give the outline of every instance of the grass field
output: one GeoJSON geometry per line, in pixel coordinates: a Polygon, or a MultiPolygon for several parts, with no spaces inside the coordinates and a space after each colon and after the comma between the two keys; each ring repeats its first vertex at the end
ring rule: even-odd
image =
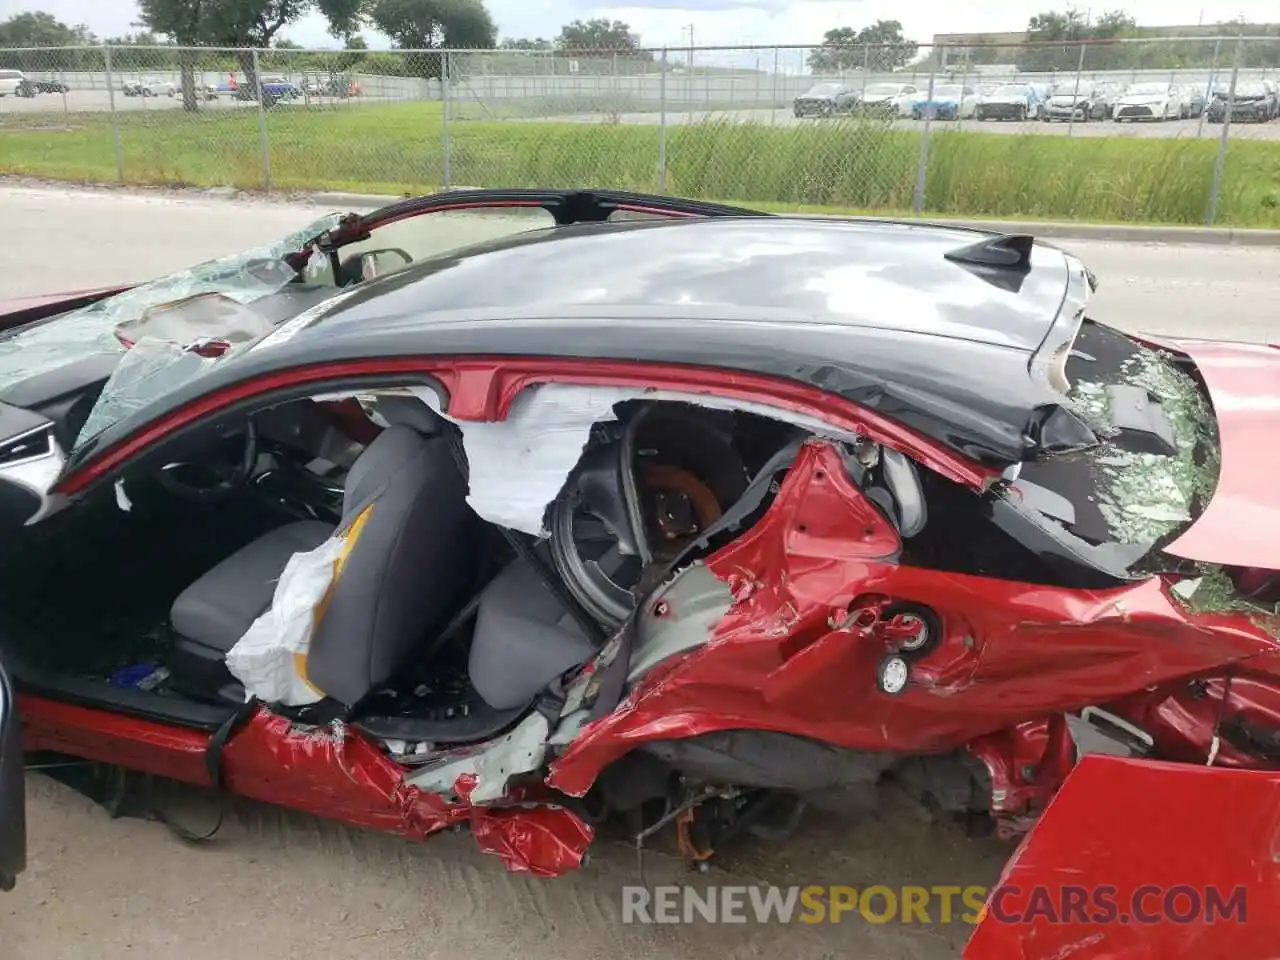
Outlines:
{"type": "MultiPolygon", "coordinates": [[[[1020,136],[934,130],[930,140],[925,196],[926,213],[949,215],[1196,224],[1204,222],[1218,145],[1210,140],[1020,136]]],[[[778,127],[726,122],[673,126],[666,133],[666,190],[674,194],[779,207],[901,212],[913,205],[921,133],[889,129],[875,122],[778,127]]],[[[444,182],[444,126],[438,102],[379,105],[279,106],[266,114],[273,188],[347,190],[401,194],[434,190],[444,182]]],[[[589,186],[652,190],[658,188],[659,128],[649,125],[457,120],[449,124],[450,183],[471,186],[589,186]]],[[[120,113],[125,180],[134,183],[262,188],[264,178],[258,112],[251,108],[207,110],[193,116],[174,110],[120,113]]],[[[9,115],[0,127],[0,172],[73,180],[110,182],[118,179],[111,118],[102,112],[61,115],[9,115]]],[[[1230,143],[1216,223],[1237,226],[1280,226],[1280,143],[1243,140],[1230,143]]]]}

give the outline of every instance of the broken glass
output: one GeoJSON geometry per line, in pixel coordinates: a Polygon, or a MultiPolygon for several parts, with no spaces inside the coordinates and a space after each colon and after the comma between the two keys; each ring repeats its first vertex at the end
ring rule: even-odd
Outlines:
{"type": "MultiPolygon", "coordinates": [[[[282,270],[281,258],[297,251],[326,230],[336,226],[341,216],[333,213],[277,241],[228,256],[215,259],[135,287],[82,308],[22,328],[0,340],[0,389],[28,378],[98,354],[123,353],[126,348],[116,334],[117,327],[137,322],[151,308],[201,294],[218,293],[244,305],[279,291],[296,276],[289,270],[282,270]]],[[[321,263],[308,264],[308,272],[321,267],[321,263]]]]}
{"type": "Polygon", "coordinates": [[[1216,424],[1206,398],[1191,375],[1179,368],[1168,354],[1139,346],[1119,367],[1118,376],[1107,382],[1077,380],[1068,395],[1073,409],[1094,429],[1102,443],[1093,457],[1094,499],[1116,541],[1127,544],[1153,544],[1173,534],[1191,520],[1196,506],[1211,497],[1219,472],[1219,449],[1216,424]],[[1117,443],[1107,386],[1122,384],[1142,387],[1158,399],[1171,426],[1178,451],[1171,455],[1126,450],[1117,443]]]}

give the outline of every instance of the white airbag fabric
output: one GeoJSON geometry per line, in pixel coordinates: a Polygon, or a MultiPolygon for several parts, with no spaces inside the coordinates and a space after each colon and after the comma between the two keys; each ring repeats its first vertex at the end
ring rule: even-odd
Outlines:
{"type": "Polygon", "coordinates": [[[226,656],[228,670],[245,686],[246,698],[255,697],[269,703],[279,703],[289,706],[301,706],[321,700],[324,695],[308,683],[300,671],[300,666],[309,650],[315,622],[315,612],[333,582],[337,561],[341,558],[346,542],[344,537],[334,536],[311,551],[295,553],[287,563],[278,581],[270,608],[256,619],[226,656]]]}

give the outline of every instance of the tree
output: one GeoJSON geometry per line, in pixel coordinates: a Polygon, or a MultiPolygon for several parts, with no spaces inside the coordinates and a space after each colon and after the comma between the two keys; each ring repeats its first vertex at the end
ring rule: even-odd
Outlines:
{"type": "Polygon", "coordinates": [[[553,48],[552,42],[540,37],[535,39],[515,38],[506,38],[499,45],[499,49],[515,50],[548,51],[553,48]]]}
{"type": "MultiPolygon", "coordinates": [[[[354,41],[361,27],[369,23],[390,37],[399,48],[472,47],[493,47],[497,32],[482,0],[138,0],[142,26],[161,34],[184,46],[217,46],[235,48],[245,81],[241,87],[244,96],[255,97],[258,86],[250,48],[263,49],[271,46],[283,28],[310,13],[320,13],[327,21],[332,35],[348,42],[348,50],[359,50],[354,41]]],[[[184,108],[196,110],[193,75],[194,53],[181,51],[184,108]]],[[[439,75],[438,58],[426,58],[437,63],[422,65],[427,75],[439,75]]]]}
{"type": "Polygon", "coordinates": [[[1138,29],[1136,22],[1125,11],[1108,11],[1092,23],[1085,12],[1072,8],[1064,12],[1046,12],[1031,17],[1028,26],[1028,44],[1017,59],[1020,69],[1034,71],[1076,70],[1080,62],[1081,45],[1085,44],[1086,67],[1093,69],[1113,69],[1129,65],[1131,57],[1124,45],[1107,42],[1135,34],[1138,29]]]}
{"type": "Polygon", "coordinates": [[[642,56],[639,37],[631,31],[630,26],[623,21],[596,18],[586,21],[576,20],[562,27],[555,43],[556,48],[565,52],[571,52],[577,57],[610,56],[619,52],[634,58],[642,56]]]}
{"type": "Polygon", "coordinates": [[[80,25],[71,27],[46,12],[23,12],[15,15],[0,23],[0,47],[18,48],[23,47],[46,47],[80,45],[95,43],[95,38],[86,26],[80,25]]]}
{"type": "Polygon", "coordinates": [[[6,56],[4,66],[32,72],[80,69],[101,69],[102,59],[99,51],[66,49],[75,46],[82,47],[98,43],[97,37],[84,25],[69,26],[46,12],[23,12],[0,22],[0,48],[41,48],[37,49],[21,49],[6,56]]]}
{"type": "Polygon", "coordinates": [[[842,27],[826,31],[821,46],[812,49],[808,57],[809,68],[815,73],[834,73],[861,70],[866,67],[876,71],[886,71],[898,69],[916,56],[919,44],[905,39],[901,22],[894,20],[878,20],[873,24],[855,32],[852,27],[842,27]]]}
{"type": "MultiPolygon", "coordinates": [[[[409,50],[458,49],[491,49],[496,45],[497,29],[488,11],[480,0],[373,0],[368,16],[374,27],[391,38],[396,48],[409,50]]],[[[410,67],[414,74],[425,77],[441,77],[443,64],[441,55],[411,58],[410,67]]]]}

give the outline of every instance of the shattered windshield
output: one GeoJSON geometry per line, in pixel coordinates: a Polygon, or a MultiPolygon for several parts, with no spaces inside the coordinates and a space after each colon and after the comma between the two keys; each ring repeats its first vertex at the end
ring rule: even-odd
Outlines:
{"type": "MultiPolygon", "coordinates": [[[[132,335],[145,317],[174,310],[179,301],[198,304],[206,317],[215,312],[200,298],[213,297],[223,305],[217,319],[224,320],[241,308],[281,291],[298,277],[280,258],[304,247],[309,241],[337,224],[340,214],[332,214],[272,243],[204,263],[133,288],[90,305],[0,334],[0,389],[37,375],[101,354],[122,354],[137,341],[132,335]]],[[[110,380],[78,441],[83,443],[127,411],[116,403],[121,397],[110,380]]],[[[134,384],[134,399],[154,399],[162,385],[160,380],[134,384]]]]}
{"type": "Polygon", "coordinates": [[[1068,362],[1069,407],[1089,425],[1100,441],[1095,447],[1025,465],[1021,478],[1062,496],[1070,505],[1069,515],[1054,518],[1072,533],[1093,544],[1118,544],[1135,560],[1168,543],[1187,529],[1211,498],[1219,476],[1220,452],[1216,422],[1207,398],[1192,375],[1167,354],[1149,348],[1100,323],[1085,322],[1068,362]]]}

